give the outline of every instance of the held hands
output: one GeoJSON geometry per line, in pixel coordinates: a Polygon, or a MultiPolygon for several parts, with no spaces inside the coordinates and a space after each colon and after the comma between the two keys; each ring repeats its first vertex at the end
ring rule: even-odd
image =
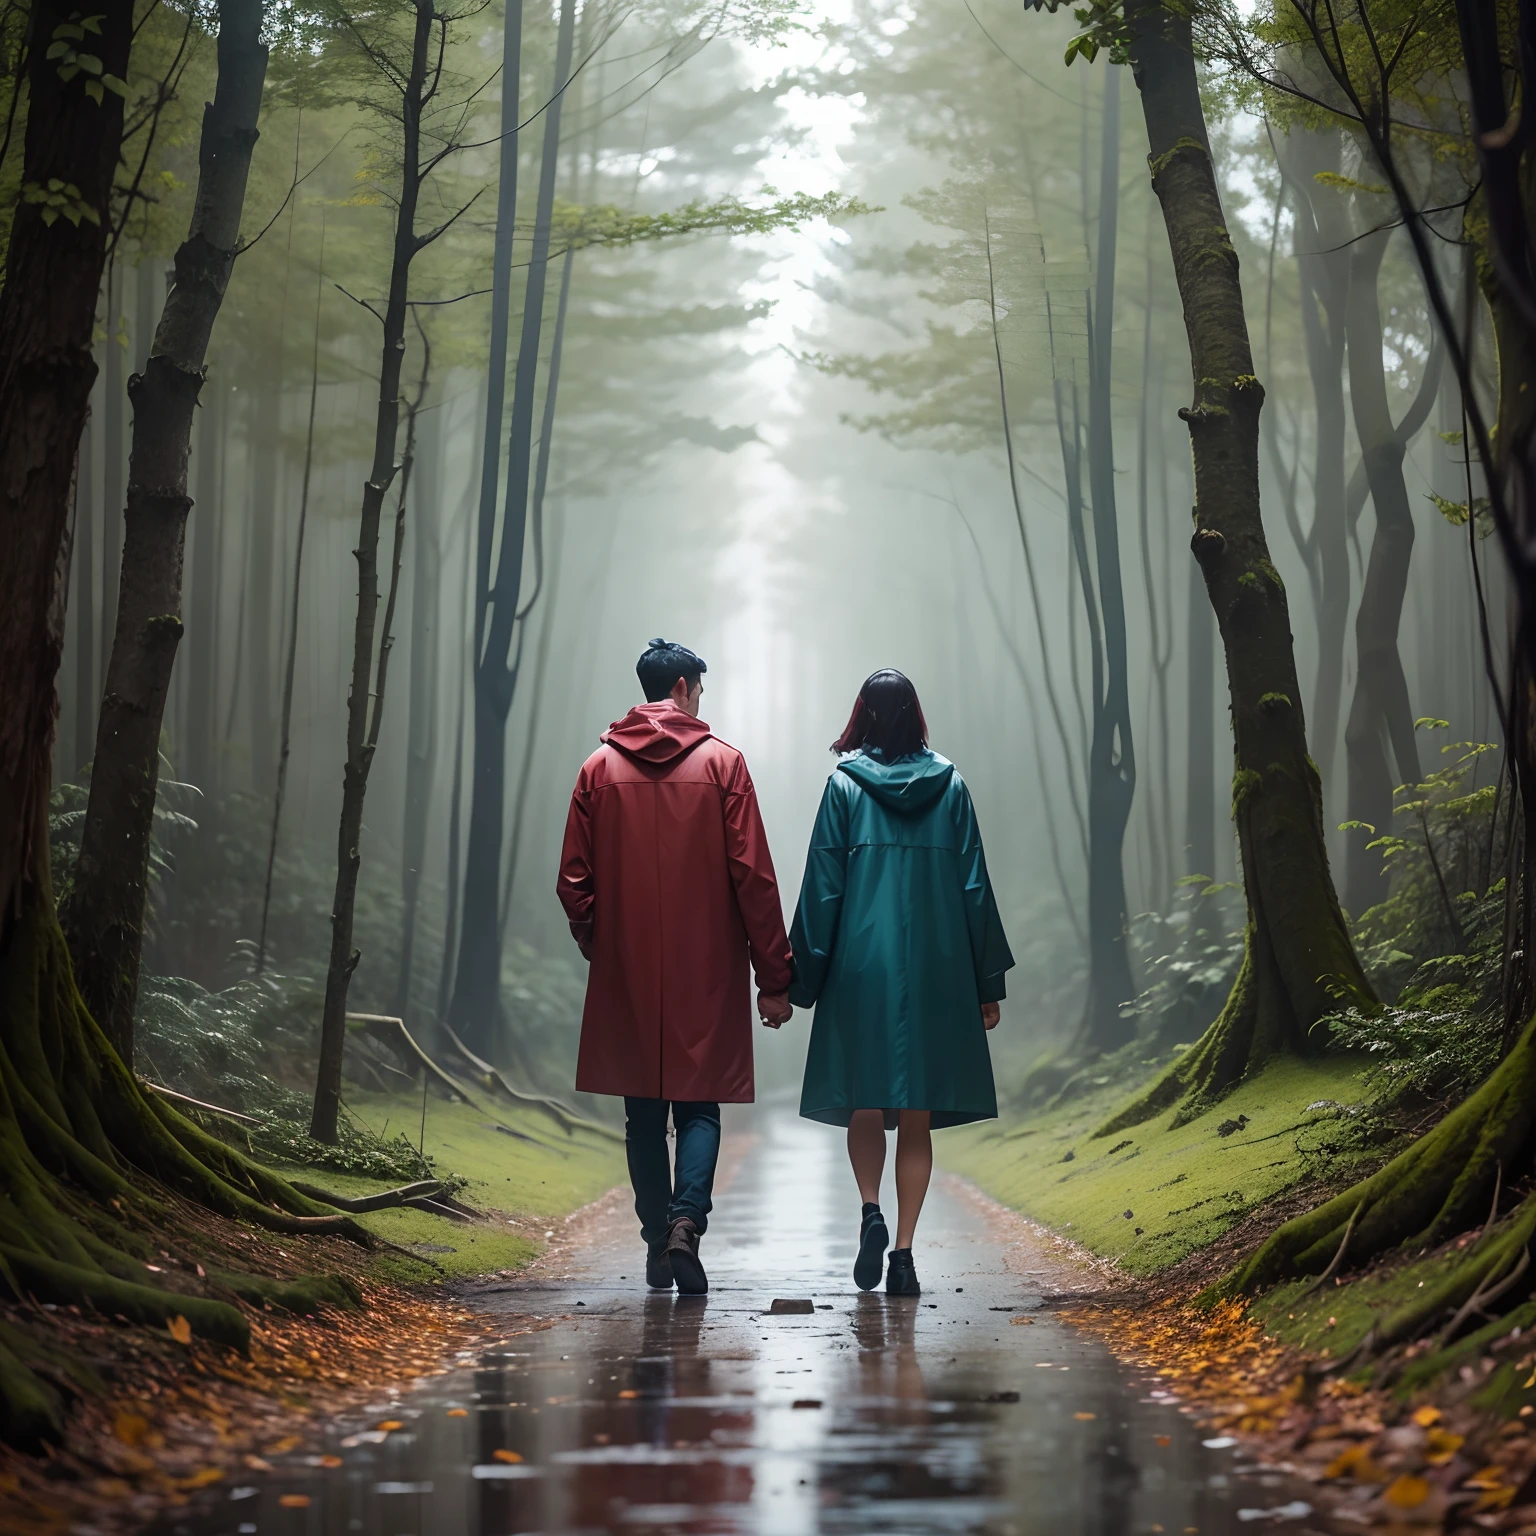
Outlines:
{"type": "Polygon", "coordinates": [[[790,1020],[793,1011],[786,994],[772,995],[760,992],[758,996],[758,1008],[761,1020],[765,1027],[777,1029],[790,1020]]]}
{"type": "Polygon", "coordinates": [[[981,1004],[981,1016],[985,1029],[989,1031],[996,1027],[1000,1019],[1000,1005],[995,1002],[981,1004]]]}

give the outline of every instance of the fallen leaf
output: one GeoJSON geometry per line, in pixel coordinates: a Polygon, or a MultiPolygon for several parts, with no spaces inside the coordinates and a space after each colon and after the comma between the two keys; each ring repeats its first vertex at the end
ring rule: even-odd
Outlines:
{"type": "Polygon", "coordinates": [[[1397,1477],[1385,1490],[1382,1496],[1384,1501],[1393,1508],[1406,1511],[1418,1508],[1429,1497],[1431,1486],[1428,1481],[1420,1477],[1404,1474],[1397,1477]]]}
{"type": "Polygon", "coordinates": [[[1010,1320],[1010,1324],[1014,1326],[1029,1326],[1033,1325],[1035,1321],[1032,1317],[1015,1315],[1010,1320]]]}
{"type": "Polygon", "coordinates": [[[1384,1482],[1387,1476],[1370,1458],[1370,1444],[1362,1441],[1349,1446],[1324,1468],[1323,1478],[1331,1480],[1349,1475],[1359,1482],[1384,1482]]]}
{"type": "Polygon", "coordinates": [[[343,1458],[335,1455],[324,1455],[319,1458],[319,1465],[323,1468],[332,1469],[341,1467],[344,1463],[343,1458]]]}
{"type": "Polygon", "coordinates": [[[1157,1435],[1154,1442],[1161,1447],[1168,1447],[1171,1443],[1172,1437],[1168,1435],[1157,1435]]]}
{"type": "Polygon", "coordinates": [[[190,1345],[192,1338],[192,1331],[191,1326],[185,1316],[179,1314],[167,1322],[167,1328],[173,1338],[178,1342],[184,1345],[190,1345]]]}
{"type": "Polygon", "coordinates": [[[1079,1421],[1091,1421],[1096,1420],[1097,1416],[1094,1412],[1083,1412],[1082,1411],[1074,1413],[1074,1418],[1079,1421]]]}
{"type": "Polygon", "coordinates": [[[468,1410],[464,1408],[452,1408],[447,1411],[447,1417],[458,1418],[468,1417],[468,1410]]]}
{"type": "Polygon", "coordinates": [[[386,1420],[377,1424],[376,1427],[379,1431],[387,1433],[397,1431],[404,1428],[404,1422],[397,1420],[386,1420]]]}
{"type": "Polygon", "coordinates": [[[309,1507],[311,1500],[309,1495],[291,1493],[281,1495],[278,1501],[280,1507],[298,1509],[309,1507]]]}
{"type": "Polygon", "coordinates": [[[292,1435],[283,1438],[265,1447],[266,1454],[271,1456],[284,1455],[298,1448],[302,1441],[300,1436],[292,1435]]]}
{"type": "Polygon", "coordinates": [[[183,1490],[196,1490],[222,1481],[225,1475],[222,1469],[214,1467],[205,1467],[185,1477],[176,1480],[176,1486],[183,1490]]]}
{"type": "Polygon", "coordinates": [[[513,1465],[522,1464],[524,1460],[522,1455],[514,1451],[503,1449],[496,1449],[492,1454],[494,1460],[506,1464],[513,1465]]]}
{"type": "Polygon", "coordinates": [[[1433,1428],[1426,1439],[1425,1460],[1430,1466],[1440,1466],[1448,1463],[1460,1449],[1464,1443],[1464,1437],[1439,1428],[1433,1428]]]}
{"type": "Polygon", "coordinates": [[[142,1443],[149,1429],[149,1421],[141,1415],[125,1411],[119,1411],[114,1418],[113,1431],[117,1439],[129,1447],[137,1447],[142,1443]]]}
{"type": "Polygon", "coordinates": [[[1427,1429],[1438,1423],[1443,1417],[1441,1410],[1431,1405],[1423,1405],[1412,1414],[1412,1421],[1419,1426],[1427,1429]]]}
{"type": "Polygon", "coordinates": [[[618,1394],[619,1399],[635,1399],[639,1397],[639,1391],[632,1389],[623,1389],[618,1394]]]}
{"type": "Polygon", "coordinates": [[[1504,1468],[1499,1465],[1488,1465],[1465,1479],[1462,1486],[1469,1488],[1489,1490],[1500,1488],[1504,1481],[1504,1468]]]}

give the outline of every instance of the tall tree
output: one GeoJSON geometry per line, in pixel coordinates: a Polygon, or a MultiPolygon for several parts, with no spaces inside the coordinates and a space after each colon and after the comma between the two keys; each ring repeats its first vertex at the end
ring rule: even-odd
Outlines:
{"type": "Polygon", "coordinates": [[[1262,387],[1255,376],[1235,252],[1225,225],[1196,72],[1190,15],[1150,0],[1129,0],[1123,13],[1100,10],[1097,32],[1073,43],[1071,51],[1093,54],[1104,41],[1125,51],[1141,94],[1153,188],[1163,209],[1191,354],[1194,400],[1178,413],[1189,427],[1195,482],[1193,550],[1218,622],[1226,654],[1235,748],[1233,800],[1248,910],[1244,958],[1227,1004],[1207,1033],[1148,1090],[1104,1127],[1104,1134],[1135,1124],[1176,1103],[1186,1119],[1277,1053],[1316,1051],[1312,1025],[1338,1007],[1340,995],[1374,1007],[1374,995],[1353,949],[1332,884],[1323,834],[1320,784],[1307,748],[1284,586],[1270,559],[1260,511],[1258,457],[1262,387]]]}
{"type": "Polygon", "coordinates": [[[494,582],[483,591],[487,614],[476,627],[484,632],[475,661],[471,801],[458,956],[449,1020],[456,1033],[480,1055],[493,1053],[500,1019],[501,929],[498,892],[504,841],[507,724],[518,676],[511,657],[520,603],[528,518],[536,387],[559,157],[561,112],[572,59],[575,18],[575,0],[561,0],[552,92],[544,117],[541,167],[515,372],[508,442],[507,481],[500,524],[500,545],[494,582]]]}
{"type": "Polygon", "coordinates": [[[199,155],[199,178],[188,235],[175,255],[175,276],[143,370],[129,381],[134,414],[122,568],[114,640],[105,685],[76,878],[61,916],[82,997],[125,1061],[131,1063],[162,721],[176,650],[183,630],[180,612],[191,436],[209,339],[233,267],[268,58],[261,36],[264,0],[219,0],[218,85],[204,116],[199,155]]]}
{"type": "Polygon", "coordinates": [[[1088,888],[1088,990],[1075,1048],[1088,1058],[1119,1048],[1134,1035],[1134,1022],[1121,1009],[1135,995],[1127,940],[1123,845],[1137,782],[1130,707],[1127,638],[1116,501],[1111,381],[1119,204],[1120,68],[1110,64],[1104,83],[1094,291],[1090,314],[1088,465],[1092,503],[1093,561],[1079,560],[1079,573],[1086,585],[1091,569],[1098,593],[1087,604],[1093,632],[1091,681],[1091,738],[1087,761],[1089,841],[1088,888]]]}

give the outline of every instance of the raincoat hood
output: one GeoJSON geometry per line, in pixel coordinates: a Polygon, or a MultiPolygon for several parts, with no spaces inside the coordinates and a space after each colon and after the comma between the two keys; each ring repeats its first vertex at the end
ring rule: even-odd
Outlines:
{"type": "Polygon", "coordinates": [[[899,814],[913,815],[926,810],[944,794],[954,774],[954,764],[928,749],[888,762],[864,752],[859,752],[839,763],[838,771],[846,774],[886,809],[899,814]]]}
{"type": "Polygon", "coordinates": [[[599,739],[632,758],[654,764],[670,763],[682,757],[711,735],[709,725],[666,700],[636,706],[621,720],[613,724],[599,739]]]}

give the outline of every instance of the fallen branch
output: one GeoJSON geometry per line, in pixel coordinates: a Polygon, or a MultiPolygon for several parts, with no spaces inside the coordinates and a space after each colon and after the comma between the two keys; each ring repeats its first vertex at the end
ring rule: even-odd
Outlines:
{"type": "Polygon", "coordinates": [[[502,1093],[517,1104],[535,1109],[548,1115],[570,1136],[579,1128],[615,1141],[622,1140],[622,1136],[609,1128],[579,1115],[573,1108],[551,1097],[523,1092],[513,1087],[502,1072],[474,1054],[447,1024],[441,1027],[456,1049],[477,1075],[477,1083],[489,1091],[502,1093]]]}
{"type": "Polygon", "coordinates": [[[217,1105],[209,1104],[140,1077],[140,1087],[176,1103],[189,1106],[201,1111],[224,1117],[249,1126],[261,1127],[266,1123],[258,1118],[217,1105]]]}
{"type": "Polygon", "coordinates": [[[290,1180],[293,1188],[310,1198],[354,1214],[358,1214],[399,1207],[441,1195],[444,1187],[439,1180],[426,1180],[393,1189],[356,1197],[343,1196],[304,1181],[290,1180]]]}

